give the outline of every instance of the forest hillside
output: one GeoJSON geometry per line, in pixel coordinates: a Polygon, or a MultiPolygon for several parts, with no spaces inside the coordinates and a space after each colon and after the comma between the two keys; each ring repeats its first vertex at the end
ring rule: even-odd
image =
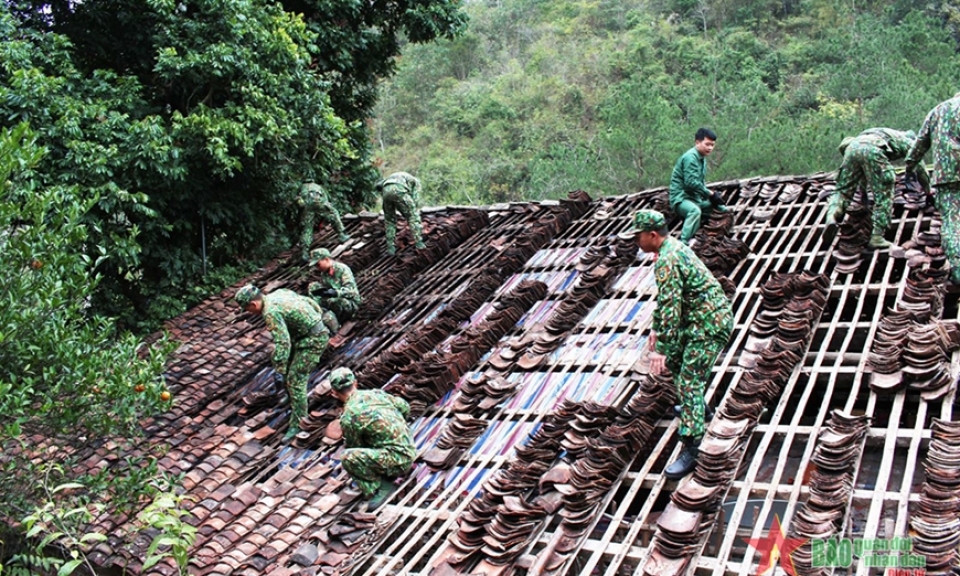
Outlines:
{"type": "Polygon", "coordinates": [[[840,139],[874,126],[918,130],[929,108],[959,91],[958,4],[954,1],[748,0],[486,0],[466,3],[470,21],[466,32],[456,39],[405,48],[397,75],[382,86],[372,130],[383,171],[406,170],[423,179],[427,204],[467,203],[472,204],[558,197],[577,187],[596,195],[621,194],[666,184],[676,157],[691,146],[698,126],[710,126],[718,135],[718,147],[709,159],[708,181],[776,174],[803,174],[838,168],[840,139]]]}

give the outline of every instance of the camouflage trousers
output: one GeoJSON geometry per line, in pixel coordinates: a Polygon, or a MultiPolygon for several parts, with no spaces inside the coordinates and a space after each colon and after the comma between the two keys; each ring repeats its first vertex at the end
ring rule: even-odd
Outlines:
{"type": "Polygon", "coordinates": [[[355,300],[344,298],[335,298],[318,297],[314,299],[321,307],[332,312],[336,317],[339,323],[343,323],[352,318],[359,308],[359,303],[355,300]]]}
{"type": "Polygon", "coordinates": [[[344,449],[342,460],[343,467],[353,479],[367,497],[373,495],[379,487],[381,480],[390,480],[407,473],[412,465],[412,460],[409,456],[387,449],[359,448],[344,449]]]}
{"type": "Polygon", "coordinates": [[[334,227],[339,239],[343,239],[345,232],[338,210],[329,204],[322,205],[309,205],[304,208],[301,215],[300,238],[301,255],[304,261],[309,261],[309,256],[310,246],[312,245],[315,226],[320,221],[325,222],[334,227]]]}
{"type": "Polygon", "coordinates": [[[676,214],[684,219],[683,227],[681,231],[680,240],[685,243],[692,239],[701,226],[701,222],[709,217],[713,209],[713,204],[708,200],[693,200],[687,199],[672,207],[672,209],[676,214]]]}
{"type": "Polygon", "coordinates": [[[951,275],[954,281],[960,281],[960,183],[941,184],[936,187],[934,199],[937,208],[940,213],[942,222],[941,233],[941,240],[943,249],[951,267],[951,275]]]}
{"type": "Polygon", "coordinates": [[[395,249],[396,243],[397,213],[399,212],[406,220],[410,229],[417,247],[422,247],[422,225],[417,201],[401,188],[387,184],[383,191],[383,204],[386,240],[388,249],[395,249]]]}
{"type": "Polygon", "coordinates": [[[679,431],[680,436],[696,438],[702,437],[705,431],[705,402],[704,397],[705,387],[710,377],[710,372],[727,341],[725,340],[694,340],[687,343],[679,362],[669,362],[668,367],[673,374],[681,409],[679,431]]]}
{"type": "Polygon", "coordinates": [[[291,427],[296,426],[298,430],[300,420],[307,415],[307,384],[312,371],[319,363],[329,341],[329,333],[323,332],[322,334],[301,339],[294,344],[285,372],[285,384],[291,404],[291,427]]]}
{"type": "Polygon", "coordinates": [[[837,178],[835,192],[829,199],[827,217],[834,216],[839,223],[858,190],[864,187],[868,191],[873,193],[874,203],[872,210],[872,234],[882,235],[890,224],[894,194],[895,170],[881,149],[873,144],[855,141],[847,147],[837,178]]]}

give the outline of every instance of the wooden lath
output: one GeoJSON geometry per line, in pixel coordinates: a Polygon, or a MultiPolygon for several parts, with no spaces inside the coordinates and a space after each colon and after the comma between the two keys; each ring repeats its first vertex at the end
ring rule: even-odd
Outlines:
{"type": "MultiPolygon", "coordinates": [[[[785,530],[809,491],[803,480],[820,430],[833,407],[877,417],[868,432],[851,497],[845,536],[880,537],[906,534],[911,504],[919,498],[912,493],[933,415],[950,419],[954,394],[929,404],[905,392],[881,399],[866,384],[866,357],[884,309],[901,297],[908,268],[885,254],[870,254],[855,275],[839,275],[834,270],[829,247],[822,244],[825,202],[817,193],[830,182],[828,175],[804,180],[806,188],[790,202],[779,202],[784,187],[797,179],[765,179],[760,184],[774,193],[743,198],[738,192],[742,183],[725,183],[729,203],[737,213],[735,235],[748,244],[753,252],[729,274],[738,286],[735,298],[735,330],[729,346],[718,360],[706,393],[715,405],[743,376],[737,363],[750,326],[760,309],[759,289],[772,272],[808,270],[829,274],[833,283],[826,313],[815,329],[814,343],[787,381],[778,401],[753,431],[750,446],[727,496],[730,510],[691,565],[690,573],[747,575],[755,571],[759,559],[741,538],[761,538],[776,506],[785,530]],[[753,210],[775,207],[778,213],[765,222],[751,218],[753,210]]],[[[603,509],[604,530],[594,531],[559,574],[594,573],[611,576],[631,572],[643,564],[650,549],[649,538],[663,504],[677,485],[661,476],[662,467],[677,455],[674,420],[663,420],[654,434],[651,457],[627,469],[611,490],[603,509]]],[[[456,530],[456,518],[480,489],[480,481],[466,494],[456,485],[409,495],[388,511],[402,518],[354,574],[428,574],[446,538],[456,530]]],[[[626,228],[632,210],[649,206],[649,196],[604,201],[614,209],[608,219],[594,220],[597,205],[547,246],[548,250],[593,245],[626,228]]],[[[612,350],[600,350],[595,359],[552,364],[541,369],[545,375],[577,377],[590,373],[622,378],[625,368],[612,350]]],[[[565,341],[613,332],[638,349],[645,341],[649,320],[614,326],[578,326],[565,341]]],[[[492,453],[466,454],[460,465],[474,470],[467,480],[487,477],[510,460],[492,453]]],[[[520,425],[541,423],[543,415],[529,410],[499,408],[484,416],[494,422],[512,421],[520,425]]],[[[895,243],[907,240],[917,227],[929,221],[929,215],[908,212],[894,215],[895,243]]],[[[651,289],[626,286],[604,298],[647,302],[653,297],[651,289]]],[[[546,523],[527,554],[539,554],[555,535],[556,522],[546,523]]],[[[622,404],[635,390],[626,384],[615,402],[622,404]]],[[[537,267],[536,271],[568,271],[569,265],[537,267]]],[[[952,374],[959,370],[957,354],[952,361],[952,374]]],[[[442,408],[434,415],[447,418],[451,412],[442,408]]],[[[531,566],[535,556],[531,556],[517,566],[531,566]]],[[[592,526],[601,525],[599,513],[592,526]]]]}

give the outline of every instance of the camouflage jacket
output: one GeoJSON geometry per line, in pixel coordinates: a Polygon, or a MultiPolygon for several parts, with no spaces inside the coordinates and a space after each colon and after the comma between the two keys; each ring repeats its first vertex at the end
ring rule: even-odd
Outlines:
{"type": "Polygon", "coordinates": [[[960,92],[952,98],[939,104],[927,115],[916,141],[905,158],[908,165],[918,165],[927,151],[932,147],[934,166],[932,176],[932,185],[946,184],[960,182],[960,92]]]}
{"type": "Polygon", "coordinates": [[[905,158],[916,139],[904,132],[886,128],[870,128],[862,132],[858,135],[857,140],[873,144],[882,149],[886,158],[891,161],[901,160],[905,158]]]}
{"type": "Polygon", "coordinates": [[[340,421],[346,448],[363,448],[388,449],[413,459],[417,454],[410,429],[405,420],[410,410],[409,405],[405,400],[391,395],[381,390],[356,390],[346,401],[340,421]]]}
{"type": "MultiPolygon", "coordinates": [[[[860,133],[853,141],[872,145],[882,150],[885,158],[890,162],[901,160],[905,158],[916,141],[916,137],[909,133],[886,128],[870,128],[860,133]]],[[[929,189],[929,175],[923,165],[918,164],[915,171],[919,182],[923,185],[925,189],[929,189]]],[[[845,154],[846,147],[842,146],[840,150],[841,154],[845,154]]]]}
{"type": "Polygon", "coordinates": [[[653,315],[653,330],[657,333],[656,350],[667,357],[667,361],[675,366],[679,365],[685,348],[690,341],[701,340],[729,339],[732,332],[732,308],[719,283],[710,271],[689,247],[673,237],[667,237],[661,246],[654,270],[658,290],[657,305],[653,315]]]}
{"type": "Polygon", "coordinates": [[[669,203],[672,209],[686,199],[702,202],[711,196],[711,191],[705,186],[706,164],[706,158],[699,153],[695,146],[683,154],[677,161],[672,172],[669,189],[669,203]]]}
{"type": "Polygon", "coordinates": [[[401,194],[405,193],[411,195],[414,200],[419,200],[419,196],[421,191],[421,185],[419,179],[406,172],[397,172],[390,175],[381,181],[382,188],[386,191],[390,188],[402,188],[396,192],[401,194]]]}
{"type": "Polygon", "coordinates": [[[279,289],[263,296],[263,316],[267,327],[271,334],[275,347],[271,359],[274,369],[283,374],[289,360],[292,347],[300,340],[312,336],[316,336],[328,331],[323,321],[321,307],[312,300],[287,289],[279,289]]]}
{"type": "Polygon", "coordinates": [[[336,298],[342,298],[348,300],[354,301],[359,305],[361,302],[361,297],[351,269],[345,264],[334,260],[332,269],[330,273],[321,273],[320,280],[310,283],[308,287],[308,293],[312,296],[316,296],[316,293],[324,289],[329,288],[335,289],[337,292],[336,298]]]}

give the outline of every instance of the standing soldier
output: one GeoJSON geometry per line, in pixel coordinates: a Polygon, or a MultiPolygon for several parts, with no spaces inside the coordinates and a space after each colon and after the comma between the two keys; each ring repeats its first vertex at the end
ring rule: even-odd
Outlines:
{"type": "Polygon", "coordinates": [[[680,479],[695,468],[700,441],[705,431],[705,413],[704,390],[714,363],[731,336],[733,327],[731,305],[715,277],[689,247],[669,236],[665,218],[662,213],[652,210],[639,210],[635,215],[633,230],[637,244],[645,252],[657,254],[654,272],[658,290],[657,307],[654,312],[652,330],[649,340],[651,373],[657,375],[666,367],[673,375],[681,405],[679,432],[681,441],[686,446],[680,457],[663,471],[668,479],[680,479]]]}
{"type": "Polygon", "coordinates": [[[330,375],[331,393],[344,404],[340,422],[346,449],[342,456],[342,465],[361,489],[365,497],[370,498],[369,508],[374,509],[384,502],[395,489],[394,479],[409,472],[417,453],[410,429],[405,419],[409,412],[408,402],[380,390],[357,390],[355,374],[349,368],[337,368],[330,375]]]}
{"type": "MultiPolygon", "coordinates": [[[[884,128],[872,128],[862,132],[856,137],[847,137],[841,143],[839,149],[844,158],[838,173],[835,192],[830,199],[827,212],[827,243],[831,240],[857,190],[863,188],[873,193],[874,203],[872,218],[872,233],[869,243],[870,247],[880,249],[889,248],[892,244],[883,237],[891,218],[894,193],[895,171],[891,162],[904,159],[917,138],[913,132],[905,132],[884,128]]],[[[922,166],[917,172],[918,179],[925,189],[929,189],[929,178],[922,166]]]]}
{"type": "Polygon", "coordinates": [[[405,172],[397,172],[378,182],[376,186],[377,190],[381,192],[384,214],[387,249],[388,253],[392,255],[396,253],[396,217],[397,211],[406,219],[413,235],[416,249],[425,248],[422,239],[422,226],[419,211],[419,197],[421,189],[420,181],[415,177],[405,172]]]}
{"type": "Polygon", "coordinates": [[[950,100],[942,102],[927,115],[916,141],[906,157],[906,171],[911,174],[920,167],[920,163],[924,155],[932,145],[934,163],[932,184],[935,189],[934,201],[942,219],[941,235],[943,248],[951,267],[951,281],[955,284],[960,284],[960,143],[960,93],[956,93],[950,100]]]}
{"type": "Polygon", "coordinates": [[[301,220],[301,231],[300,240],[302,260],[307,261],[309,252],[313,237],[313,232],[318,219],[333,226],[338,236],[339,242],[343,243],[349,240],[349,236],[345,231],[338,211],[331,203],[324,189],[315,183],[309,182],[302,185],[298,200],[298,204],[302,207],[301,220]]]}
{"type": "Polygon", "coordinates": [[[310,254],[310,266],[318,266],[321,280],[309,283],[308,293],[321,307],[334,313],[339,323],[343,323],[350,319],[357,311],[362,301],[355,279],[351,270],[346,264],[332,259],[330,251],[325,248],[314,249],[310,254]]]}
{"type": "Polygon", "coordinates": [[[714,132],[706,128],[699,128],[695,135],[695,145],[681,156],[677,161],[672,172],[669,189],[669,203],[672,211],[684,219],[680,240],[688,245],[700,227],[702,219],[707,219],[712,212],[722,213],[728,211],[719,193],[710,191],[705,185],[706,165],[706,158],[714,149],[717,137],[714,132]]]}
{"type": "Polygon", "coordinates": [[[237,291],[235,299],[247,312],[262,315],[273,340],[274,348],[271,360],[278,381],[285,384],[291,404],[290,426],[285,438],[290,439],[300,431],[299,422],[307,413],[307,383],[311,372],[319,363],[329,341],[329,332],[323,320],[322,311],[317,303],[307,297],[301,296],[287,289],[280,289],[265,295],[252,285],[247,285],[237,291]]]}

